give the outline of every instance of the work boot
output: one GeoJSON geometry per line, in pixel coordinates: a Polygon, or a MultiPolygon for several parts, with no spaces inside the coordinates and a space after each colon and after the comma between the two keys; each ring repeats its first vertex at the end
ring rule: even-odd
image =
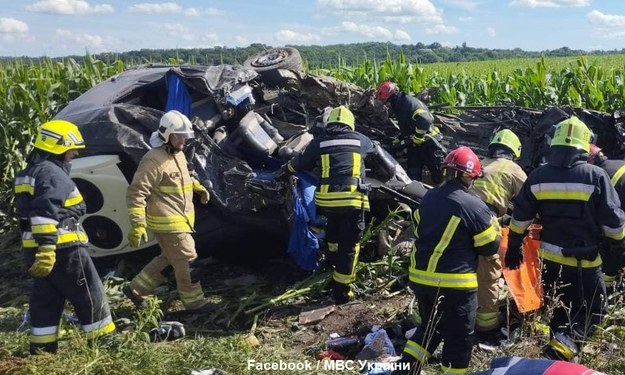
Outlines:
{"type": "Polygon", "coordinates": [[[552,339],[549,342],[543,349],[543,354],[549,358],[549,359],[567,361],[572,362],[575,358],[579,351],[577,344],[568,336],[564,334],[560,333],[556,333],[552,339]]]}
{"type": "Polygon", "coordinates": [[[345,304],[349,302],[354,298],[354,294],[351,289],[351,285],[343,284],[337,282],[333,280],[331,284],[332,290],[332,297],[334,301],[337,305],[345,304]]]}
{"type": "Polygon", "coordinates": [[[122,287],[122,292],[135,306],[138,310],[143,310],[147,308],[147,303],[143,297],[131,288],[129,284],[127,284],[122,287]]]}
{"type": "Polygon", "coordinates": [[[185,310],[190,311],[196,311],[201,310],[207,307],[210,303],[209,299],[203,298],[189,303],[183,303],[185,307],[185,310]]]}
{"type": "Polygon", "coordinates": [[[502,333],[500,328],[496,328],[491,330],[485,331],[476,331],[476,338],[479,344],[481,343],[497,347],[501,345],[502,341],[506,339],[506,338],[502,333]]]}

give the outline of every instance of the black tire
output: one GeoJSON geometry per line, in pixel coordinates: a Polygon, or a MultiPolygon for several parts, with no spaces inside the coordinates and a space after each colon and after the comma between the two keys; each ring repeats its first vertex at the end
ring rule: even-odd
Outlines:
{"type": "Polygon", "coordinates": [[[244,61],[243,65],[244,67],[253,69],[259,72],[263,72],[278,69],[303,70],[303,64],[301,56],[297,49],[290,47],[279,47],[260,52],[249,57],[244,61]]]}

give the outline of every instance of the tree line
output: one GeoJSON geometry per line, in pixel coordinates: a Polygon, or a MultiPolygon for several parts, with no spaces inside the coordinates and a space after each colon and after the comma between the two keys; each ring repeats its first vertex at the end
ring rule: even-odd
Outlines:
{"type": "MultiPolygon", "coordinates": [[[[511,49],[493,49],[469,47],[464,42],[461,46],[449,47],[444,46],[439,43],[426,44],[422,43],[397,45],[391,43],[369,42],[367,43],[339,44],[323,46],[315,45],[288,45],[298,49],[303,59],[309,68],[328,68],[340,65],[349,66],[355,66],[366,60],[382,61],[388,56],[394,60],[403,52],[409,61],[421,63],[482,61],[513,58],[575,56],[584,55],[615,54],[625,54],[625,48],[606,51],[602,50],[588,51],[571,49],[566,47],[553,50],[535,51],[525,51],[519,48],[511,49]]],[[[110,62],[121,60],[131,65],[158,63],[215,65],[222,64],[242,64],[249,56],[272,47],[264,44],[252,44],[246,47],[224,47],[181,49],[144,49],[119,53],[108,53],[92,54],[95,58],[110,62]]],[[[61,59],[72,58],[80,63],[86,56],[66,56],[61,59]]],[[[1,58],[5,60],[10,58],[1,58]]]]}

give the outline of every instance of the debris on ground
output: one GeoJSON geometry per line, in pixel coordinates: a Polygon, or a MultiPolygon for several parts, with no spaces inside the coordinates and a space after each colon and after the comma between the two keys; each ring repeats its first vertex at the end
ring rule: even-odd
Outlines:
{"type": "Polygon", "coordinates": [[[306,311],[300,313],[299,318],[299,324],[304,325],[317,323],[325,318],[329,314],[336,310],[336,306],[332,305],[333,306],[328,306],[323,308],[306,311]]]}

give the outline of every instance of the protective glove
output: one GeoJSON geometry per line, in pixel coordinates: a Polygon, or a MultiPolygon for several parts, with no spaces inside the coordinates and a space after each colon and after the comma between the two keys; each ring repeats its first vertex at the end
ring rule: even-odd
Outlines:
{"type": "Polygon", "coordinates": [[[505,263],[506,267],[512,270],[518,269],[523,261],[523,251],[522,244],[524,236],[523,234],[513,233],[515,232],[510,231],[508,239],[508,248],[505,257],[505,263]]]}
{"type": "Polygon", "coordinates": [[[194,181],[193,186],[193,191],[198,194],[199,194],[201,203],[203,204],[207,204],[209,202],[210,198],[210,194],[206,188],[200,183],[198,181],[194,181]]]}
{"type": "Polygon", "coordinates": [[[52,270],[54,266],[56,259],[56,245],[40,245],[36,253],[35,257],[35,261],[29,269],[28,273],[34,277],[42,278],[48,276],[52,270]]]}
{"type": "Polygon", "coordinates": [[[139,247],[142,241],[147,243],[148,239],[147,232],[145,226],[141,225],[133,226],[128,235],[128,239],[130,246],[135,247],[139,247]]]}

